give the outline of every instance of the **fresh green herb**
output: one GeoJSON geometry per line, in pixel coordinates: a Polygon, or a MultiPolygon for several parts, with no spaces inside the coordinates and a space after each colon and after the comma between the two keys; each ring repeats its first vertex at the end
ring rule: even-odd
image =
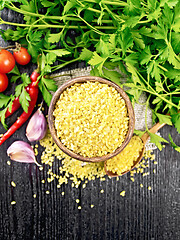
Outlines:
{"type": "Polygon", "coordinates": [[[172,138],[170,134],[169,133],[169,138],[171,145],[176,151],[180,152],[180,146],[178,146],[174,143],[172,138]]]}
{"type": "MultiPolygon", "coordinates": [[[[64,0],[51,2],[46,0],[26,1],[28,0],[3,0],[0,6],[2,10],[5,7],[22,15],[24,23],[8,22],[4,19],[0,18],[0,24],[5,24],[12,25],[14,29],[1,30],[1,35],[6,41],[11,40],[26,44],[34,62],[36,62],[39,55],[41,68],[42,72],[40,78],[39,86],[45,100],[49,105],[51,98],[50,90],[56,90],[55,83],[43,77],[45,75],[57,71],[71,63],[83,61],[92,66],[91,74],[109,79],[122,86],[120,81],[121,73],[126,74],[127,82],[122,85],[128,87],[127,93],[133,103],[138,101],[142,92],[146,93],[148,97],[148,104],[153,110],[153,118],[161,123],[173,124],[180,134],[180,119],[178,111],[180,110],[180,45],[179,41],[180,37],[180,4],[179,0],[168,1],[160,0],[156,1],[124,0],[119,1],[115,0],[110,1],[102,0],[75,0],[64,0]],[[58,14],[60,9],[61,15],[58,14]]],[[[163,139],[157,138],[153,134],[150,138],[161,148],[158,143],[163,139]]],[[[17,75],[12,81],[16,81],[17,75]]]]}
{"type": "Polygon", "coordinates": [[[165,139],[156,134],[152,133],[148,131],[148,133],[150,136],[150,142],[154,143],[159,149],[161,151],[163,147],[161,143],[162,142],[166,142],[167,143],[169,142],[165,139]]]}

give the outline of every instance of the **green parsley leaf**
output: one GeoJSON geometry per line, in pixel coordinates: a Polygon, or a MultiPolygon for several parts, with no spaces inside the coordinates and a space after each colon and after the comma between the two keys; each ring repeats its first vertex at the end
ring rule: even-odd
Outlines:
{"type": "Polygon", "coordinates": [[[24,88],[25,87],[28,86],[31,82],[30,78],[26,73],[22,73],[24,74],[21,74],[21,79],[23,83],[24,88]]]}
{"type": "Polygon", "coordinates": [[[52,97],[51,93],[49,92],[46,86],[42,80],[42,77],[38,85],[42,93],[44,99],[48,106],[49,106],[51,101],[52,97]]]}
{"type": "Polygon", "coordinates": [[[43,50],[46,52],[54,53],[56,56],[61,57],[65,55],[69,55],[71,53],[65,49],[56,49],[54,50],[43,50]]]}
{"type": "Polygon", "coordinates": [[[92,52],[86,48],[83,48],[81,52],[79,57],[81,61],[82,60],[85,61],[89,61],[92,57],[93,56],[93,52],[92,52]]]}
{"type": "Polygon", "coordinates": [[[121,80],[120,77],[121,79],[121,74],[116,71],[109,70],[105,68],[103,68],[103,72],[105,77],[106,78],[114,82],[119,85],[121,85],[121,80]]]}
{"type": "Polygon", "coordinates": [[[176,151],[180,152],[180,146],[177,146],[174,142],[170,134],[169,133],[169,138],[171,145],[176,151]]]}
{"type": "Polygon", "coordinates": [[[15,67],[11,70],[10,74],[14,74],[18,76],[20,76],[21,75],[17,66],[16,64],[15,67]]]}
{"type": "Polygon", "coordinates": [[[58,32],[60,33],[50,34],[48,36],[48,42],[51,43],[58,43],[62,34],[62,32],[58,32]]]}
{"type": "Polygon", "coordinates": [[[159,113],[155,113],[155,114],[158,118],[159,119],[159,123],[161,124],[165,123],[169,125],[172,125],[171,117],[168,115],[161,114],[159,113]]]}
{"type": "Polygon", "coordinates": [[[26,113],[28,112],[29,102],[31,99],[29,95],[25,89],[26,88],[23,88],[21,93],[19,97],[19,101],[23,109],[26,113]]]}
{"type": "Polygon", "coordinates": [[[179,133],[180,133],[180,112],[176,114],[172,114],[171,117],[172,122],[179,133]]]}
{"type": "Polygon", "coordinates": [[[15,89],[15,96],[18,97],[19,97],[22,91],[24,86],[23,83],[18,85],[17,85],[15,89]]]}
{"type": "Polygon", "coordinates": [[[53,79],[49,79],[42,77],[41,79],[43,83],[46,87],[48,91],[53,91],[54,93],[57,89],[56,81],[53,79]]]}
{"type": "Polygon", "coordinates": [[[141,139],[142,135],[147,131],[134,130],[134,134],[140,137],[141,139]]]}
{"type": "Polygon", "coordinates": [[[146,64],[147,65],[150,61],[152,57],[151,50],[150,51],[150,46],[146,46],[143,50],[140,55],[140,59],[139,57],[140,60],[140,64],[143,64],[141,65],[146,64]]]}
{"type": "Polygon", "coordinates": [[[0,93],[0,108],[6,107],[11,98],[10,96],[5,95],[2,93],[0,93]]]}
{"type": "Polygon", "coordinates": [[[162,148],[161,142],[166,142],[167,143],[169,142],[165,139],[161,137],[156,134],[152,133],[148,131],[148,133],[150,136],[150,142],[154,143],[159,149],[161,152],[162,148]]]}
{"type": "Polygon", "coordinates": [[[0,111],[0,119],[3,126],[7,131],[7,129],[8,128],[5,122],[5,115],[8,108],[8,105],[6,108],[0,111]]]}
{"type": "Polygon", "coordinates": [[[117,39],[120,44],[121,47],[123,52],[123,55],[125,55],[127,48],[128,50],[131,46],[132,48],[133,42],[133,40],[132,35],[129,29],[130,28],[125,28],[123,31],[118,33],[117,36],[118,39],[117,39]]]}

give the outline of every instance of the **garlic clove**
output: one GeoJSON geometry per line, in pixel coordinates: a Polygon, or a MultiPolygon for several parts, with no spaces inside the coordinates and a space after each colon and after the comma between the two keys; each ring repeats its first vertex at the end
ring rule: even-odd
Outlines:
{"type": "Polygon", "coordinates": [[[27,126],[26,131],[26,135],[27,137],[30,142],[41,140],[46,134],[47,129],[47,125],[46,118],[45,119],[44,115],[40,109],[38,109],[31,118],[27,126]]]}
{"type": "Polygon", "coordinates": [[[7,150],[7,154],[11,159],[12,160],[19,162],[26,163],[35,163],[39,166],[41,166],[41,165],[37,163],[34,152],[33,148],[27,143],[22,141],[15,141],[15,142],[11,144],[9,148],[7,150]]]}

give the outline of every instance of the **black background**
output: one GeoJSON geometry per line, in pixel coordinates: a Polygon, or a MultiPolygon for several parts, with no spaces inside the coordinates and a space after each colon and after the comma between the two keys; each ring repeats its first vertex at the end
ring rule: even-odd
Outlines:
{"type": "MultiPolygon", "coordinates": [[[[180,238],[179,219],[179,161],[180,155],[169,144],[161,151],[155,150],[157,165],[150,161],[150,167],[145,170],[151,173],[147,176],[140,175],[135,176],[135,182],[131,182],[129,173],[123,176],[119,180],[106,178],[104,182],[97,180],[89,182],[86,188],[81,186],[77,189],[71,187],[71,183],[64,185],[59,189],[57,187],[57,182],[47,183],[47,180],[44,184],[40,181],[47,178],[47,171],[48,167],[45,165],[43,171],[39,171],[35,164],[27,164],[12,162],[10,166],[7,164],[8,158],[6,152],[9,145],[16,140],[20,140],[27,141],[25,134],[25,130],[27,123],[20,129],[0,147],[0,239],[4,240],[8,239],[13,240],[45,239],[49,240],[88,239],[100,239],[104,240],[117,239],[126,239],[175,240],[180,238]],[[125,197],[120,196],[120,192],[124,190],[127,191],[125,197]],[[15,188],[11,186],[11,180],[17,184],[15,188]],[[16,201],[16,205],[11,205],[11,201],[16,201]],[[76,204],[76,199],[80,199],[80,203],[76,204]],[[147,190],[150,185],[153,190],[147,190]],[[51,194],[46,194],[47,189],[51,194]],[[32,198],[35,193],[37,198],[32,198]],[[143,183],[143,189],[139,186],[143,183]],[[152,173],[155,168],[156,174],[152,173]],[[65,192],[64,197],[61,192],[65,192]],[[104,193],[99,192],[103,189],[104,193]],[[79,204],[82,208],[78,209],[79,204]]],[[[169,132],[173,137],[175,142],[180,145],[180,138],[175,129],[169,126],[165,126],[160,132],[163,137],[167,139],[169,132]]],[[[6,121],[9,127],[23,111],[20,110],[6,121]]],[[[4,10],[3,15],[10,21],[14,18],[13,14],[4,10]]],[[[29,65],[25,68],[21,69],[21,72],[31,72],[34,66],[29,65]]],[[[57,169],[59,165],[59,161],[55,161],[52,169],[57,169]]],[[[5,131],[0,124],[0,134],[5,131]]],[[[1,39],[1,47],[6,45],[1,39]]],[[[12,91],[10,85],[7,94],[12,91]]],[[[41,95],[38,100],[41,101],[41,95]]]]}

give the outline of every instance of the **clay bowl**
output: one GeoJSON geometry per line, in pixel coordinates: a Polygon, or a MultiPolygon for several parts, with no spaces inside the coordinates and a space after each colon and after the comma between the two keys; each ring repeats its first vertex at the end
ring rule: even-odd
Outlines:
{"type": "Polygon", "coordinates": [[[123,89],[113,82],[110,81],[99,77],[91,76],[85,76],[81,77],[75,78],[66,82],[62,85],[59,88],[55,93],[52,98],[48,113],[48,122],[50,131],[53,138],[56,143],[61,150],[73,158],[86,162],[101,162],[109,159],[115,156],[121,152],[129,142],[133,134],[134,129],[135,121],[134,111],[130,100],[128,96],[123,90],[123,89]],[[68,88],[76,83],[83,83],[88,81],[95,82],[99,82],[113,87],[119,92],[121,96],[125,101],[127,108],[129,116],[129,129],[125,139],[121,146],[118,148],[113,152],[103,156],[99,157],[100,156],[89,158],[91,157],[85,157],[78,154],[72,151],[65,146],[60,140],[57,136],[56,131],[54,124],[54,118],[53,113],[56,103],[59,99],[60,96],[65,89],[68,88]]]}

